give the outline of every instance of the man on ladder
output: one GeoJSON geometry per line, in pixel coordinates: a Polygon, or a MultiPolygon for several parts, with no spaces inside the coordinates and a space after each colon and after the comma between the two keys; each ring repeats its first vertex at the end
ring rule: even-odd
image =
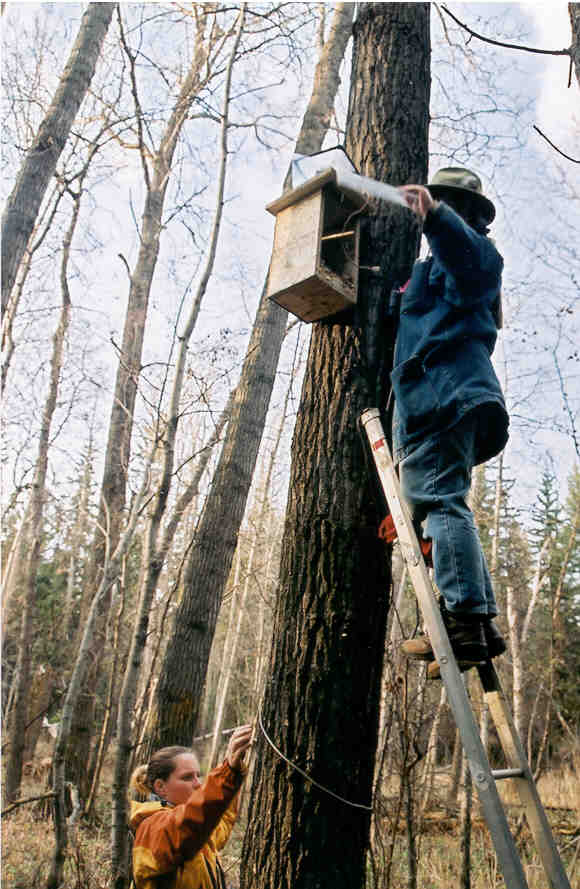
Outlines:
{"type": "Polygon", "coordinates": [[[391,512],[378,532],[387,539],[399,536],[402,551],[429,635],[403,643],[403,651],[410,657],[430,661],[428,671],[432,678],[441,674],[505,882],[508,889],[528,889],[528,883],[497,787],[498,780],[514,781],[551,889],[571,889],[498,676],[490,660],[506,649],[504,641],[492,622],[498,610],[472,514],[466,504],[473,466],[496,455],[506,444],[508,419],[501,389],[490,360],[501,321],[500,296],[501,258],[485,233],[494,216],[493,204],[482,195],[479,178],[466,169],[448,168],[440,171],[428,188],[411,184],[401,188],[409,207],[420,216],[433,254],[424,262],[417,263],[410,281],[401,293],[399,325],[392,378],[395,401],[393,443],[399,478],[388,446],[378,408],[369,408],[360,416],[381,489],[391,512]],[[506,761],[506,768],[491,769],[459,670],[478,664],[478,673],[506,761]],[[417,540],[415,529],[426,519],[426,536],[431,540],[435,579],[442,597],[438,608],[424,558],[426,545],[417,540]]]}
{"type": "MultiPolygon", "coordinates": [[[[420,217],[431,250],[428,259],[416,263],[409,283],[400,293],[399,319],[392,382],[395,401],[393,424],[393,457],[399,471],[401,489],[416,527],[425,521],[425,537],[431,540],[435,581],[440,593],[441,613],[457,663],[462,670],[501,654],[507,646],[492,622],[498,611],[487,566],[472,514],[466,502],[473,467],[497,455],[507,443],[509,422],[502,390],[490,360],[501,324],[501,285],[502,259],[486,232],[496,213],[492,202],[483,195],[480,178],[467,169],[450,167],[440,170],[428,186],[408,185],[400,189],[410,209],[420,217]]],[[[429,678],[441,676],[427,635],[406,641],[401,648],[408,657],[429,662],[429,678]]]]}

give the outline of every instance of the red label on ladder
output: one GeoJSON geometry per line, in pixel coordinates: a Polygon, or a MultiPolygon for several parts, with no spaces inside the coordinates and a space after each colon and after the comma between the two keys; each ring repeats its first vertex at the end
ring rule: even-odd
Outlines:
{"type": "Polygon", "coordinates": [[[385,443],[384,438],[381,438],[372,444],[372,448],[373,450],[377,450],[382,447],[383,447],[385,443]]]}

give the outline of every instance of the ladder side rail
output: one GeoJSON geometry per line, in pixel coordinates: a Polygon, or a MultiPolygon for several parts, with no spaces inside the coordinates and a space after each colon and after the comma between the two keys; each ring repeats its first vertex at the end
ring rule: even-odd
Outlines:
{"type": "Polygon", "coordinates": [[[530,769],[528,761],[497,674],[493,666],[490,662],[483,667],[478,668],[485,691],[485,699],[497,730],[500,742],[509,767],[522,769],[522,778],[514,778],[519,797],[547,877],[550,882],[550,889],[572,889],[554,840],[551,828],[530,769]]]}
{"type": "Polygon", "coordinates": [[[377,409],[373,408],[362,413],[361,420],[367,435],[377,470],[391,513],[434,652],[441,669],[441,673],[460,734],[469,766],[495,847],[506,885],[513,889],[529,889],[520,858],[517,851],[471,708],[467,693],[447,636],[407,506],[400,493],[398,480],[377,409]]]}

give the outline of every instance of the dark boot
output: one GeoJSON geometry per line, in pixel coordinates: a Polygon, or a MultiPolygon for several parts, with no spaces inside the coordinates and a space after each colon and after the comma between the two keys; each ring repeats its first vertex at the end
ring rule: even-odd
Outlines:
{"type": "Polygon", "coordinates": [[[483,623],[478,615],[464,614],[457,612],[452,613],[442,609],[442,616],[446,627],[453,652],[457,660],[479,663],[488,658],[488,651],[483,623]]]}
{"type": "Polygon", "coordinates": [[[507,648],[505,640],[493,622],[493,618],[489,618],[483,621],[483,628],[486,642],[488,649],[488,656],[490,660],[504,653],[507,648]]]}
{"type": "MultiPolygon", "coordinates": [[[[507,647],[503,637],[497,628],[493,623],[493,618],[488,618],[483,621],[483,629],[488,651],[488,659],[490,660],[504,653],[507,647]]],[[[434,661],[428,665],[427,674],[427,679],[441,679],[439,664],[434,661]]],[[[460,672],[464,672],[476,665],[470,661],[458,660],[458,665],[460,672]]]]}
{"type": "MultiPolygon", "coordinates": [[[[444,601],[441,597],[439,601],[442,618],[447,631],[452,649],[457,659],[474,664],[486,660],[489,656],[481,617],[476,614],[464,614],[447,611],[444,601]]],[[[434,654],[428,636],[424,635],[403,643],[401,649],[406,656],[414,660],[434,661],[434,654]]]]}

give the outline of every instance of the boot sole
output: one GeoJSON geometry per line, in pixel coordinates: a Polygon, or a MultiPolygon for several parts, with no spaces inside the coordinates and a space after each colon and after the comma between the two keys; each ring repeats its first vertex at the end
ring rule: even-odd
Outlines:
{"type": "MultiPolygon", "coordinates": [[[[503,641],[488,648],[488,654],[485,659],[474,661],[462,658],[457,660],[459,670],[463,673],[481,664],[485,664],[506,651],[507,647],[503,641]]],[[[428,667],[427,674],[427,679],[432,680],[436,680],[441,678],[440,670],[437,664],[437,669],[430,672],[428,667]]]]}
{"type": "MultiPolygon", "coordinates": [[[[452,644],[452,649],[457,660],[468,663],[479,663],[497,656],[506,650],[505,644],[503,646],[493,646],[490,648],[476,643],[472,645],[461,645],[454,648],[452,644]]],[[[411,660],[430,663],[435,661],[435,656],[433,652],[427,653],[415,653],[405,651],[404,646],[400,646],[404,655],[411,660]]]]}
{"type": "Polygon", "coordinates": [[[430,663],[435,661],[435,657],[434,652],[421,654],[411,653],[406,652],[403,646],[401,646],[401,650],[406,657],[411,660],[422,662],[426,662],[430,663]]]}
{"type": "MultiPolygon", "coordinates": [[[[458,667],[460,672],[463,673],[485,663],[487,661],[467,661],[463,660],[458,662],[458,667]]],[[[437,680],[441,679],[441,674],[438,663],[435,662],[437,669],[431,672],[427,669],[427,680],[437,680]]]]}

